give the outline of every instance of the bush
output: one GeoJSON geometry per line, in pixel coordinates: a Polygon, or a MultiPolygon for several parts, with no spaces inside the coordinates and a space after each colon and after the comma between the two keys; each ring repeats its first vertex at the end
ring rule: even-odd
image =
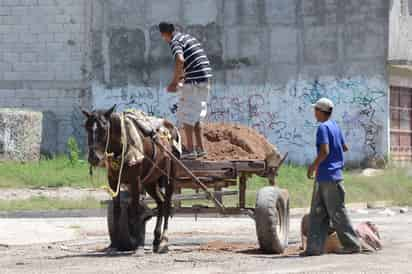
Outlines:
{"type": "Polygon", "coordinates": [[[74,137],[70,137],[68,140],[67,145],[68,153],[68,157],[71,165],[74,166],[78,164],[79,162],[79,160],[80,150],[76,140],[74,137]]]}

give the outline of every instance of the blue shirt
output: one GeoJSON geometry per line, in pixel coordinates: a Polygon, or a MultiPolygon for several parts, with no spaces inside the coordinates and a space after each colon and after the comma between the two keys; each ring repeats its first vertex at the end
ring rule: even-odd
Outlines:
{"type": "Polygon", "coordinates": [[[332,120],[328,120],[328,121],[321,123],[318,128],[316,136],[316,143],[318,155],[320,150],[320,145],[325,144],[329,144],[329,154],[325,160],[321,163],[318,169],[316,178],[317,182],[335,182],[343,180],[342,170],[344,166],[343,146],[345,142],[343,135],[339,127],[336,122],[332,120]]]}

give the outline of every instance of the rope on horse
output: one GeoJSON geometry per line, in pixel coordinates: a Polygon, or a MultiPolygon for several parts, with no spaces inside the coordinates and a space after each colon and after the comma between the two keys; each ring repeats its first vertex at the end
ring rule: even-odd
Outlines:
{"type": "MultiPolygon", "coordinates": [[[[119,194],[120,193],[120,189],[122,173],[124,166],[125,153],[127,144],[127,134],[122,134],[121,140],[122,144],[122,153],[121,162],[116,190],[116,192],[113,192],[113,191],[110,187],[106,185],[102,186],[102,189],[106,190],[111,196],[112,198],[116,198],[119,194]]],[[[108,157],[113,157],[113,153],[108,153],[109,144],[110,140],[110,123],[108,123],[108,131],[106,145],[105,150],[105,154],[106,168],[109,168],[108,157]]],[[[121,125],[121,129],[123,133],[125,129],[124,120],[124,112],[120,117],[121,125]]]]}

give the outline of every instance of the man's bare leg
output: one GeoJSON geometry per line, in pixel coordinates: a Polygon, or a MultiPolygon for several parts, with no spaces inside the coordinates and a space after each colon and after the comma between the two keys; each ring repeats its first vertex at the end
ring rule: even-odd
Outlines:
{"type": "Polygon", "coordinates": [[[193,141],[194,127],[188,124],[184,124],[184,128],[186,139],[186,143],[185,145],[188,152],[189,153],[193,153],[194,151],[194,145],[193,141]]]}
{"type": "Polygon", "coordinates": [[[203,138],[203,129],[202,124],[201,122],[197,122],[195,125],[194,129],[196,140],[197,149],[199,154],[201,154],[198,156],[204,156],[206,152],[204,145],[203,138]]]}

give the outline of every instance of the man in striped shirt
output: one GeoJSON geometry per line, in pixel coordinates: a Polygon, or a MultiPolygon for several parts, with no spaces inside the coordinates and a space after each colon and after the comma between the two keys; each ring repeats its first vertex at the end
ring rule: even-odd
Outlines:
{"type": "Polygon", "coordinates": [[[206,153],[203,142],[203,135],[201,123],[206,116],[207,112],[207,105],[210,89],[210,79],[212,76],[212,70],[207,56],[198,40],[190,35],[177,32],[173,24],[163,22],[159,24],[159,29],[162,37],[170,46],[175,63],[174,76],[167,88],[167,92],[175,92],[179,89],[182,93],[179,100],[177,115],[178,121],[183,124],[186,138],[186,146],[187,152],[181,158],[192,159],[205,156],[206,153]],[[196,149],[193,140],[193,135],[195,135],[196,143],[196,149]]]}

